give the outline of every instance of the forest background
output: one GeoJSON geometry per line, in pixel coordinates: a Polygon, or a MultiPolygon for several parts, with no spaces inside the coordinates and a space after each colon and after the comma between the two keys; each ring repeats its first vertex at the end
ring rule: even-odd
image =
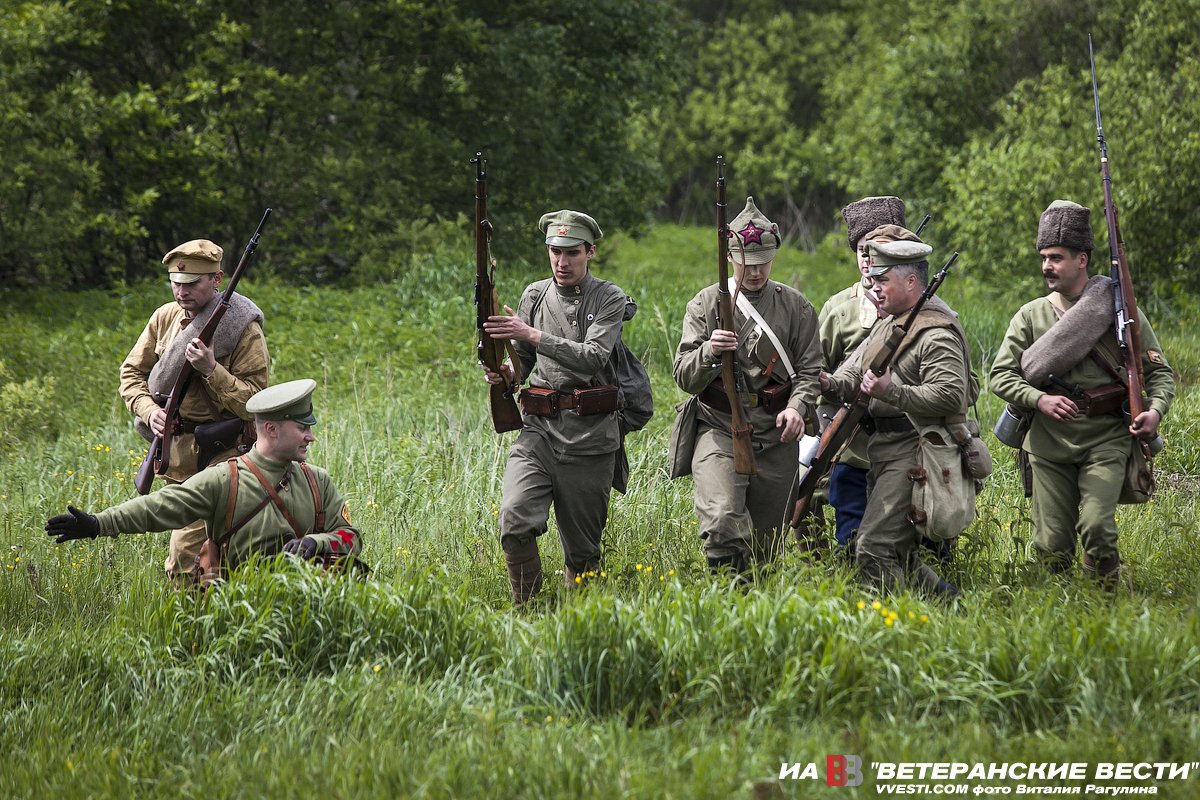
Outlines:
{"type": "MultiPolygon", "coordinates": [[[[0,744],[2,797],[188,796],[873,797],[886,780],[844,789],[824,786],[825,755],[845,752],[871,761],[1191,763],[1188,780],[1100,782],[1191,799],[1200,775],[1199,437],[1200,315],[1195,268],[1200,241],[1200,2],[787,3],[637,2],[118,2],[4,3],[0,13],[0,398],[0,744]],[[961,312],[982,377],[1014,308],[1043,291],[1033,244],[1038,213],[1059,196],[1091,205],[1101,263],[1105,242],[1087,44],[1093,33],[1116,195],[1140,297],[1179,380],[1153,503],[1119,511],[1129,582],[1116,596],[1030,568],[1028,513],[1008,451],[985,433],[998,462],[949,574],[968,594],[957,610],[864,592],[846,565],[789,552],[763,584],[745,594],[708,576],[695,535],[691,481],[667,479],[664,452],[676,401],[670,368],[686,300],[716,277],[711,198],[716,153],[727,157],[731,207],[752,193],[789,238],[772,275],[820,302],[855,278],[839,207],[865,194],[901,194],[940,258],[963,251],[942,295],[961,312]],[[155,306],[170,300],[159,259],[178,242],[205,235],[226,247],[228,269],[266,206],[276,209],[242,290],[265,309],[274,381],[316,377],[319,424],[312,459],[332,472],[364,533],[372,581],[321,580],[288,564],[250,573],[205,599],[169,591],[161,575],[165,535],[53,546],[40,527],[69,503],[92,511],[125,500],[143,448],[116,393],[116,368],[155,306]],[[473,152],[487,153],[500,293],[508,302],[546,269],[535,221],[547,209],[584,208],[607,230],[594,268],[640,302],[624,336],[650,370],[658,413],[630,442],[630,494],[612,501],[603,574],[581,593],[550,584],[529,614],[512,613],[494,524],[509,436],[492,435],[475,357],[471,297],[473,152]],[[780,779],[781,764],[819,765],[821,779],[780,779]]],[[[1001,406],[986,390],[975,412],[989,429],[1001,406]]],[[[562,568],[552,529],[542,548],[551,574],[562,568]]]]}

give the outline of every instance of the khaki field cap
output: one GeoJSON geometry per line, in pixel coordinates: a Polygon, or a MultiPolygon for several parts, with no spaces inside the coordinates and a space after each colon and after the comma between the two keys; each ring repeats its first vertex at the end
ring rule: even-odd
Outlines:
{"type": "Polygon", "coordinates": [[[933,248],[929,245],[924,243],[912,232],[901,226],[889,224],[880,226],[866,234],[870,260],[868,275],[874,277],[886,274],[893,266],[919,263],[926,260],[933,248]]]}
{"type": "Polygon", "coordinates": [[[905,207],[902,199],[894,196],[867,197],[843,207],[842,214],[848,226],[848,242],[851,250],[855,250],[858,242],[864,235],[882,225],[905,226],[905,207]]]}
{"type": "Polygon", "coordinates": [[[772,261],[781,242],[777,224],[769,221],[755,205],[753,197],[747,197],[745,207],[729,225],[730,233],[729,254],[739,263],[750,265],[759,265],[772,261]]]}
{"type": "Polygon", "coordinates": [[[545,234],[545,244],[554,246],[570,247],[584,243],[593,244],[604,236],[596,221],[590,215],[565,209],[544,214],[538,222],[539,229],[545,234]]]}
{"type": "Polygon", "coordinates": [[[1045,248],[1058,246],[1070,248],[1077,251],[1091,251],[1094,247],[1094,238],[1090,223],[1090,209],[1073,202],[1065,200],[1055,200],[1049,205],[1040,218],[1037,236],[1036,249],[1040,251],[1045,248]]]}
{"type": "Polygon", "coordinates": [[[259,419],[279,421],[292,420],[304,425],[312,426],[316,424],[311,397],[316,387],[316,382],[311,379],[300,379],[271,386],[256,393],[246,402],[246,410],[259,419]]]}
{"type": "Polygon", "coordinates": [[[220,272],[224,249],[207,239],[196,239],[181,244],[168,253],[162,260],[168,267],[170,280],[175,283],[191,283],[197,281],[201,275],[220,272]]]}

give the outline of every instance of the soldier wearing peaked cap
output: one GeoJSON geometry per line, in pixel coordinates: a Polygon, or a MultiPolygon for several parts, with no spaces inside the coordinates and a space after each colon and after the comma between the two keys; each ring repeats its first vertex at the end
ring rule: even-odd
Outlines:
{"type": "Polygon", "coordinates": [[[729,258],[735,268],[729,291],[736,294],[734,332],[726,331],[718,323],[718,286],[714,284],[700,291],[688,304],[673,368],[676,385],[693,396],[679,407],[670,453],[672,478],[691,473],[695,481],[695,511],[707,561],[713,572],[729,568],[741,575],[770,561],[781,551],[798,477],[798,438],[815,412],[821,356],[816,313],[802,292],[769,279],[774,258],[781,241],[778,226],[766,218],[749,196],[743,210],[730,224],[729,258]],[[738,475],[734,468],[730,407],[720,379],[722,354],[732,351],[744,383],[743,401],[751,428],[757,475],[738,475]]]}
{"type": "MultiPolygon", "coordinates": [[[[834,372],[869,334],[879,321],[888,315],[881,312],[871,291],[871,280],[867,272],[869,261],[866,243],[867,235],[881,225],[905,226],[905,207],[902,198],[891,196],[867,197],[849,204],[842,209],[848,232],[848,245],[855,254],[860,277],[852,285],[830,297],[821,308],[818,317],[824,372],[834,372]]],[[[837,544],[853,558],[853,540],[860,526],[866,506],[868,464],[866,457],[867,435],[860,431],[845,446],[829,476],[829,502],[835,509],[835,535],[837,544]]],[[[823,425],[836,413],[836,406],[824,404],[817,413],[823,425]]]]}
{"type": "Polygon", "coordinates": [[[1023,305],[1012,319],[991,368],[990,389],[1026,417],[1028,427],[1020,443],[1022,461],[1028,464],[1027,495],[1031,494],[1035,549],[1040,559],[1055,573],[1071,569],[1078,539],[1082,546],[1084,573],[1114,587],[1120,571],[1116,509],[1135,436],[1153,440],[1175,394],[1174,378],[1151,327],[1139,308],[1144,386],[1149,398],[1147,410],[1130,422],[1118,406],[1125,393],[1125,370],[1115,336],[1112,287],[1108,276],[1088,276],[1094,242],[1089,209],[1071,201],[1055,200],[1039,219],[1036,244],[1049,294],[1023,305]],[[1083,391],[1091,398],[1114,397],[1114,403],[1082,403],[1083,391]]]}
{"type": "MultiPolygon", "coordinates": [[[[623,436],[619,415],[618,380],[612,356],[620,340],[623,322],[631,317],[636,306],[620,287],[594,276],[589,269],[603,231],[591,216],[570,209],[544,214],[537,223],[546,245],[552,277],[526,286],[515,312],[506,306],[507,316],[491,316],[484,327],[489,335],[512,340],[521,364],[516,383],[529,382],[519,395],[524,425],[510,450],[503,478],[503,497],[499,514],[500,533],[514,604],[524,605],[540,590],[543,580],[538,538],[548,530],[549,511],[553,506],[564,557],[564,580],[571,589],[601,571],[601,538],[607,520],[610,489],[625,490],[619,470],[623,436]]],[[[502,377],[485,369],[486,380],[496,384],[502,377]]]]}
{"type": "Polygon", "coordinates": [[[173,483],[149,495],[137,497],[92,515],[68,505],[68,513],[49,518],[45,529],[59,544],[74,539],[162,530],[198,519],[208,533],[203,560],[199,553],[189,566],[195,579],[205,582],[219,575],[222,567],[235,567],[253,555],[271,556],[286,552],[308,559],[328,559],[358,554],[361,545],[359,531],[352,525],[349,511],[325,469],[307,464],[307,449],[315,439],[311,429],[317,422],[311,398],[317,383],[306,378],[277,385],[256,393],[244,404],[254,419],[258,437],[249,453],[212,465],[181,483],[173,483]]]}
{"type": "MultiPolygon", "coordinates": [[[[223,248],[206,239],[196,239],[177,246],[163,257],[175,301],[157,308],[121,366],[119,393],[134,418],[135,427],[149,441],[162,432],[166,423],[165,405],[184,362],[191,363],[196,373],[182,400],[180,426],[171,440],[170,468],[164,477],[168,485],[182,482],[205,467],[209,461],[222,460],[247,448],[254,435],[245,401],[269,383],[269,357],[262,327],[263,315],[256,304],[236,293],[209,347],[196,338],[217,306],[222,277],[223,248]],[[198,444],[197,437],[237,444],[212,453],[198,444]],[[240,436],[236,430],[240,418],[245,426],[240,436]]],[[[191,520],[179,526],[171,535],[168,556],[164,565],[168,576],[177,583],[186,583],[193,562],[207,536],[201,520],[191,520]]]]}
{"type": "MultiPolygon", "coordinates": [[[[953,443],[950,426],[964,424],[966,408],[977,399],[979,385],[970,368],[965,332],[952,309],[935,296],[924,305],[896,352],[889,368],[880,376],[865,368],[885,345],[891,325],[877,324],[862,345],[834,375],[821,374],[821,383],[831,400],[846,402],[860,389],[870,397],[867,420],[868,501],[855,546],[855,556],[862,582],[888,592],[909,588],[934,596],[955,597],[960,591],[923,562],[917,552],[922,535],[909,514],[913,503],[913,484],[909,470],[920,467],[920,438],[936,435],[944,443],[953,443]]],[[[886,224],[866,235],[869,261],[866,271],[882,310],[889,316],[905,315],[917,304],[929,282],[927,257],[933,249],[904,227],[886,224]]]]}

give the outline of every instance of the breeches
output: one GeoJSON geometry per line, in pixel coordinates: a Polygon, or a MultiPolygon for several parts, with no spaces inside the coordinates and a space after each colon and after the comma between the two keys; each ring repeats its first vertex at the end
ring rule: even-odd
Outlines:
{"type": "Polygon", "coordinates": [[[692,464],[695,487],[695,508],[706,553],[710,558],[740,554],[747,558],[747,563],[761,563],[769,560],[782,551],[784,537],[795,500],[798,470],[798,447],[796,443],[779,444],[755,449],[756,476],[739,475],[735,472],[730,434],[702,425],[698,433],[692,464]]]}
{"type": "Polygon", "coordinates": [[[908,470],[913,463],[911,457],[897,460],[873,463],[868,478],[867,506],[857,538],[856,559],[863,582],[887,592],[897,592],[908,588],[929,593],[936,588],[941,578],[922,561],[918,553],[920,534],[907,517],[912,501],[912,483],[908,477],[908,470]]]}
{"type": "Polygon", "coordinates": [[[547,531],[549,514],[552,504],[567,567],[580,571],[595,565],[600,557],[601,536],[607,520],[609,499],[617,452],[585,456],[556,455],[548,442],[537,434],[523,431],[510,449],[503,480],[503,496],[499,516],[502,546],[506,548],[525,543],[547,531]]]}
{"type": "Polygon", "coordinates": [[[1129,448],[1124,444],[1099,447],[1088,452],[1081,462],[1067,464],[1055,462],[1030,454],[1029,458],[1033,479],[1032,509],[1035,547],[1042,556],[1068,560],[1073,560],[1077,536],[1085,553],[1098,563],[1118,555],[1118,531],[1115,519],[1117,502],[1123,482],[1129,448]]]}

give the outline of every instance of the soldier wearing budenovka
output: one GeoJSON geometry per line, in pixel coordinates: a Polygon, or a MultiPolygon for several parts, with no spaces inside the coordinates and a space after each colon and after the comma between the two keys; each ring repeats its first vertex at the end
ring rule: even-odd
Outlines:
{"type": "MultiPolygon", "coordinates": [[[[269,357],[262,327],[263,315],[255,304],[239,294],[235,294],[209,348],[196,337],[218,304],[223,249],[209,240],[199,239],[180,244],[162,259],[167,266],[175,301],[157,308],[120,368],[120,395],[134,417],[136,427],[148,441],[162,434],[166,421],[163,406],[185,361],[193,364],[196,374],[182,400],[180,428],[171,439],[170,466],[164,477],[168,485],[182,482],[203,468],[196,432],[197,426],[223,421],[235,430],[223,432],[219,438],[228,442],[249,442],[253,432],[245,405],[250,397],[269,383],[269,357]],[[237,432],[239,418],[250,428],[250,436],[237,432]]],[[[187,520],[172,533],[165,568],[172,580],[185,580],[207,535],[202,520],[187,520]]],[[[213,463],[237,454],[237,445],[204,455],[213,463]]]]}
{"type": "Polygon", "coordinates": [[[1012,319],[991,369],[990,388],[996,395],[1029,416],[1021,448],[1032,472],[1032,509],[1035,549],[1053,571],[1066,571],[1073,563],[1077,537],[1082,545],[1085,574],[1114,580],[1121,568],[1115,513],[1135,435],[1152,441],[1174,395],[1174,379],[1148,321],[1138,311],[1148,408],[1138,418],[1127,423],[1119,406],[1124,387],[1124,367],[1116,344],[1111,280],[1105,276],[1088,277],[1094,243],[1089,209],[1069,201],[1055,200],[1040,217],[1036,244],[1050,294],[1025,304],[1012,319]],[[1115,403],[1084,404],[1084,392],[1090,397],[1116,395],[1115,403]]]}
{"type": "MultiPolygon", "coordinates": [[[[870,397],[868,431],[868,502],[856,542],[856,559],[862,581],[885,591],[899,591],[908,587],[936,596],[955,597],[960,591],[922,562],[918,554],[922,523],[914,514],[914,475],[920,475],[924,441],[935,438],[943,445],[953,445],[966,420],[965,411],[977,398],[978,384],[970,370],[965,334],[953,311],[935,295],[926,302],[896,351],[889,369],[879,376],[866,368],[887,341],[893,322],[876,326],[861,348],[835,375],[821,375],[822,386],[835,399],[848,402],[860,388],[870,397]]],[[[868,234],[872,286],[884,311],[895,319],[904,317],[919,301],[929,281],[927,257],[933,249],[903,227],[886,225],[868,234]]],[[[974,487],[968,497],[973,517],[974,487]]],[[[934,509],[915,509],[923,515],[934,509]]]]}
{"type": "Polygon", "coordinates": [[[740,574],[770,561],[781,549],[793,503],[798,471],[797,438],[804,432],[805,420],[812,418],[818,397],[817,377],[821,360],[816,313],[801,292],[768,279],[780,239],[779,231],[748,197],[745,208],[730,224],[729,258],[734,267],[733,286],[740,287],[734,315],[736,332],[725,331],[717,324],[718,286],[714,284],[700,291],[688,304],[673,369],[677,386],[693,395],[681,408],[672,439],[671,476],[694,474],[695,508],[708,563],[714,571],[729,567],[740,574]],[[732,350],[744,384],[748,421],[751,425],[756,475],[742,475],[735,473],[729,404],[724,390],[713,383],[721,374],[721,354],[732,350]]]}
{"type": "Polygon", "coordinates": [[[245,405],[254,418],[258,436],[252,449],[245,455],[214,464],[181,483],[171,484],[149,495],[137,497],[92,515],[69,506],[68,513],[50,518],[45,530],[60,543],[73,539],[161,530],[199,519],[209,531],[209,550],[216,545],[223,567],[234,567],[254,554],[272,556],[285,551],[306,558],[355,555],[360,550],[360,537],[343,500],[324,469],[306,464],[308,447],[314,440],[311,429],[316,422],[311,400],[316,381],[298,379],[257,392],[245,405]]]}
{"type": "MultiPolygon", "coordinates": [[[[822,307],[818,316],[824,371],[833,373],[886,315],[879,308],[870,291],[869,258],[866,246],[867,235],[881,225],[905,226],[905,208],[902,198],[891,196],[865,197],[841,209],[848,228],[848,245],[855,254],[860,277],[852,285],[830,297],[822,307]]],[[[865,431],[861,431],[846,444],[829,476],[829,503],[835,508],[835,536],[837,544],[853,555],[853,541],[866,508],[868,461],[866,456],[867,438],[865,431]]],[[[835,406],[825,405],[819,411],[823,426],[836,410],[835,406]]]]}
{"type": "MultiPolygon", "coordinates": [[[[608,514],[610,488],[624,488],[617,470],[623,438],[618,416],[618,381],[612,357],[620,338],[629,298],[618,286],[591,275],[589,266],[602,232],[594,219],[584,213],[566,210],[543,215],[538,224],[544,236],[553,277],[527,286],[515,313],[506,306],[507,316],[491,316],[484,328],[489,335],[513,340],[524,375],[530,383],[520,394],[524,426],[511,448],[505,470],[499,528],[514,601],[522,605],[535,595],[543,583],[537,538],[547,531],[549,511],[553,505],[564,556],[566,585],[573,586],[600,568],[601,538],[608,514]]],[[[500,375],[484,370],[489,383],[500,381],[500,375]]]]}

